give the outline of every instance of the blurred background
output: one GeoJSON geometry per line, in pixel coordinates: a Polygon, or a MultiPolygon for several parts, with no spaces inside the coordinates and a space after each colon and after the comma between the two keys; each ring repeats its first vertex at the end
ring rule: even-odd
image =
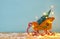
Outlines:
{"type": "Polygon", "coordinates": [[[26,32],[26,29],[29,22],[33,21],[37,21],[36,17],[37,19],[37,17],[40,18],[43,14],[44,12],[48,12],[50,10],[50,6],[53,5],[54,5],[54,10],[55,14],[54,12],[55,19],[53,23],[52,30],[54,32],[60,32],[60,0],[0,0],[0,32],[26,32]]]}

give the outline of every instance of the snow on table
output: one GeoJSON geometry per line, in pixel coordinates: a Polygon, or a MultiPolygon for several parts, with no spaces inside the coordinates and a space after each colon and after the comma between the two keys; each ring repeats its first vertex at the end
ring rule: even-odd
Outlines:
{"type": "Polygon", "coordinates": [[[47,36],[49,35],[41,36],[30,36],[26,33],[0,33],[0,39],[60,39],[60,33],[55,33],[55,36],[47,36]]]}

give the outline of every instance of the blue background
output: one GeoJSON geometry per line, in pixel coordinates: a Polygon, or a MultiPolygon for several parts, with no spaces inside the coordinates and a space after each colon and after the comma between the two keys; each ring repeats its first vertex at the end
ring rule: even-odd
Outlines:
{"type": "Polygon", "coordinates": [[[28,24],[30,21],[36,21],[35,15],[36,16],[41,17],[43,13],[43,12],[48,11],[49,11],[51,5],[54,5],[55,7],[55,11],[54,9],[55,13],[54,16],[55,14],[55,20],[53,24],[53,28],[52,26],[53,29],[51,29],[55,32],[60,32],[60,0],[0,0],[0,32],[25,32],[28,24]]]}

